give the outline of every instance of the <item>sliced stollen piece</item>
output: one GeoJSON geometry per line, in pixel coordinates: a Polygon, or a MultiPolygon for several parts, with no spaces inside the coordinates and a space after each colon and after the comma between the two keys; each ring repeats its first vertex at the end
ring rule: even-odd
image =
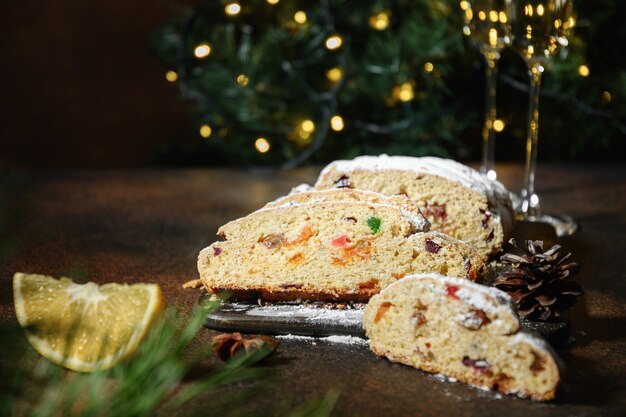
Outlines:
{"type": "Polygon", "coordinates": [[[507,239],[513,224],[513,212],[509,193],[501,183],[490,179],[471,168],[451,160],[432,157],[413,157],[380,155],[358,157],[353,160],[342,160],[333,162],[323,169],[315,185],[315,189],[342,188],[353,188],[373,190],[387,195],[406,194],[419,205],[421,212],[432,224],[431,230],[440,231],[473,245],[485,259],[499,252],[507,239]]]}
{"type": "MultiPolygon", "coordinates": [[[[389,196],[370,190],[366,190],[343,188],[336,188],[320,190],[316,190],[308,185],[303,184],[293,189],[289,194],[266,204],[264,208],[275,207],[287,204],[313,202],[339,201],[356,202],[395,205],[410,212],[416,213],[422,218],[419,205],[406,195],[393,195],[389,196]]],[[[421,227],[421,231],[427,231],[431,225],[426,221],[425,226],[421,227]]]]}
{"type": "Polygon", "coordinates": [[[430,372],[442,374],[476,386],[496,389],[502,392],[541,401],[553,399],[560,378],[559,373],[558,358],[541,337],[520,328],[519,320],[510,297],[502,291],[463,279],[447,277],[436,274],[411,275],[387,287],[379,294],[371,298],[365,310],[363,322],[373,352],[392,360],[430,372]]]}
{"type": "Polygon", "coordinates": [[[298,299],[352,301],[365,301],[385,287],[408,274],[433,271],[453,274],[473,280],[482,278],[485,266],[477,252],[466,244],[435,232],[420,232],[426,224],[421,216],[393,205],[356,202],[323,202],[296,203],[258,210],[245,217],[226,224],[217,232],[226,240],[214,243],[200,252],[198,266],[201,280],[208,291],[233,290],[240,297],[259,297],[269,300],[294,300],[298,299]]]}

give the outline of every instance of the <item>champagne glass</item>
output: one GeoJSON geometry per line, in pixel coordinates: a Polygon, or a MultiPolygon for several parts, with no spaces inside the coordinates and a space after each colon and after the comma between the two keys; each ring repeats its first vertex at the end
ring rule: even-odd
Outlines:
{"type": "Polygon", "coordinates": [[[497,118],[496,111],[496,97],[497,67],[502,49],[510,44],[512,40],[510,18],[512,11],[512,0],[470,0],[468,1],[461,1],[460,5],[464,12],[465,24],[463,28],[464,34],[469,37],[471,42],[483,55],[485,62],[486,87],[485,92],[486,101],[484,122],[482,132],[482,152],[480,172],[495,180],[497,176],[495,169],[495,142],[494,123],[497,118]]]}
{"type": "Polygon", "coordinates": [[[512,17],[512,23],[515,40],[514,47],[521,55],[527,64],[530,81],[530,86],[524,188],[521,194],[521,203],[517,209],[519,219],[531,222],[547,223],[554,227],[557,236],[572,235],[578,226],[573,219],[566,215],[549,215],[542,212],[539,197],[535,190],[535,174],[537,162],[537,154],[539,113],[538,109],[541,78],[551,57],[568,45],[568,37],[575,24],[571,0],[514,0],[514,13],[512,17]]]}

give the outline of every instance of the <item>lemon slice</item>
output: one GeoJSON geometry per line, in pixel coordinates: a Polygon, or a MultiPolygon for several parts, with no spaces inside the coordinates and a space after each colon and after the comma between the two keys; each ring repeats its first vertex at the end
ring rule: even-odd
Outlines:
{"type": "Polygon", "coordinates": [[[67,278],[56,279],[45,275],[15,273],[13,282],[15,310],[19,323],[24,329],[30,343],[41,355],[54,362],[72,370],[86,372],[110,368],[129,356],[134,352],[163,308],[162,294],[158,284],[136,284],[132,285],[109,283],[100,286],[94,283],[78,284],[67,278]]]}

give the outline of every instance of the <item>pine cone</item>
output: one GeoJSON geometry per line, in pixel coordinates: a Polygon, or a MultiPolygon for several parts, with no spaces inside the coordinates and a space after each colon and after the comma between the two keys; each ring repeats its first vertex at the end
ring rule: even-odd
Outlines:
{"type": "Polygon", "coordinates": [[[511,267],[510,271],[500,274],[496,279],[493,285],[509,294],[517,305],[520,317],[532,320],[547,321],[559,318],[565,310],[573,305],[577,297],[583,294],[581,287],[576,283],[567,280],[579,271],[579,265],[575,263],[565,263],[572,253],[560,254],[561,246],[555,245],[543,252],[543,241],[526,241],[526,247],[522,247],[512,238],[509,243],[524,253],[520,256],[509,252],[501,256],[501,262],[511,267]]]}

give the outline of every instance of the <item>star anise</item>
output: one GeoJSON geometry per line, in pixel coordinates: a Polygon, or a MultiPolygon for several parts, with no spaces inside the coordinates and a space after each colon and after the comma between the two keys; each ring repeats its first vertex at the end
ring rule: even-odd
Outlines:
{"type": "Polygon", "coordinates": [[[546,321],[558,319],[564,311],[575,303],[577,297],[583,294],[581,287],[576,283],[568,280],[579,271],[579,265],[573,262],[567,263],[572,253],[562,254],[560,245],[555,245],[544,252],[542,241],[526,241],[524,247],[512,239],[508,242],[522,252],[522,254],[505,253],[500,258],[502,263],[509,266],[510,270],[499,275],[493,285],[509,294],[517,305],[520,317],[532,320],[546,321]]]}
{"type": "Polygon", "coordinates": [[[225,333],[213,336],[212,340],[214,345],[216,355],[222,360],[225,361],[233,357],[242,349],[247,353],[250,353],[254,350],[267,349],[271,353],[276,350],[279,344],[279,341],[268,336],[244,336],[237,332],[231,333],[225,333]]]}

